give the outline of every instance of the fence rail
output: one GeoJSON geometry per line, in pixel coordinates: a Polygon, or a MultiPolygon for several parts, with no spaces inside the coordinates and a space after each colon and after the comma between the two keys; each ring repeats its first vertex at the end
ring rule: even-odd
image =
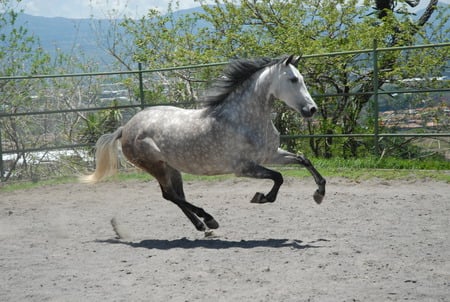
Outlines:
{"type": "MultiPolygon", "coordinates": [[[[34,152],[91,147],[93,144],[68,144],[30,148],[3,149],[1,119],[25,116],[52,115],[57,114],[87,112],[94,111],[141,108],[142,109],[149,106],[161,105],[165,105],[166,103],[148,105],[145,101],[143,78],[143,74],[152,74],[160,72],[168,72],[180,70],[188,70],[221,66],[227,64],[228,62],[213,63],[143,70],[140,63],[137,70],[104,72],[82,73],[39,75],[5,76],[0,77],[0,82],[45,79],[50,79],[84,77],[110,76],[127,75],[137,75],[139,84],[138,103],[126,105],[104,106],[84,108],[73,108],[57,110],[42,110],[22,112],[10,112],[0,111],[0,180],[4,181],[4,154],[20,154],[34,152]]],[[[410,94],[425,93],[450,92],[450,87],[423,89],[401,89],[385,91],[378,89],[379,75],[378,64],[379,54],[384,52],[395,51],[434,48],[450,47],[450,43],[431,44],[400,47],[382,48],[378,48],[375,40],[372,49],[304,55],[305,59],[312,58],[367,54],[372,55],[373,86],[375,90],[371,91],[344,93],[312,94],[314,98],[352,96],[359,95],[369,95],[373,97],[373,105],[374,133],[331,134],[293,135],[284,135],[280,138],[284,140],[304,138],[328,138],[332,137],[341,138],[358,137],[373,138],[375,149],[378,150],[378,142],[381,137],[450,137],[450,132],[428,133],[380,133],[378,126],[379,122],[378,97],[385,94],[410,94]]],[[[175,105],[182,106],[190,106],[194,102],[180,102],[175,105]]]]}

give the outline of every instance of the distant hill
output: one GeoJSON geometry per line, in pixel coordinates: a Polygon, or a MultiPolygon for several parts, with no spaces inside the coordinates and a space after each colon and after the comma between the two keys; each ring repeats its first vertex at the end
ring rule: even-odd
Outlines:
{"type": "MultiPolygon", "coordinates": [[[[79,52],[83,52],[85,56],[99,62],[108,64],[114,60],[99,45],[104,45],[104,41],[98,40],[108,38],[95,32],[95,28],[100,26],[104,29],[110,28],[112,24],[112,20],[102,19],[73,19],[58,17],[46,17],[34,16],[26,14],[20,14],[18,18],[17,24],[25,26],[31,34],[38,38],[43,49],[52,55],[56,55],[56,50],[69,54],[79,52]]],[[[202,11],[201,6],[196,8],[181,10],[174,12],[175,17],[202,11]]],[[[120,22],[120,20],[116,20],[113,22],[120,22]]]]}
{"type": "Polygon", "coordinates": [[[25,14],[21,14],[18,19],[18,24],[22,24],[28,29],[29,33],[39,38],[41,46],[43,49],[52,55],[56,54],[57,49],[62,52],[69,54],[83,52],[86,57],[100,62],[102,61],[109,62],[113,59],[109,57],[99,46],[98,36],[94,33],[94,25],[101,23],[103,28],[107,28],[111,26],[110,21],[106,20],[82,19],[72,19],[57,17],[52,18],[35,16],[25,14]]]}

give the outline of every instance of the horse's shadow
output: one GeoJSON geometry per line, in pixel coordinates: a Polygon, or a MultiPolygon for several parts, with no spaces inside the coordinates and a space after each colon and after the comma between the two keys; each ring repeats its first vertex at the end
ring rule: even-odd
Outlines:
{"type": "Polygon", "coordinates": [[[118,244],[127,245],[136,248],[142,248],[162,250],[167,250],[179,248],[180,249],[193,249],[197,248],[216,249],[228,249],[232,248],[251,249],[260,247],[271,248],[289,248],[303,250],[301,249],[319,248],[323,246],[313,244],[322,241],[330,241],[326,239],[321,239],[308,243],[304,243],[300,240],[278,239],[250,240],[243,240],[237,241],[217,239],[198,239],[192,240],[185,238],[173,240],[151,239],[143,240],[139,242],[124,241],[119,239],[95,240],[99,243],[118,244]]]}

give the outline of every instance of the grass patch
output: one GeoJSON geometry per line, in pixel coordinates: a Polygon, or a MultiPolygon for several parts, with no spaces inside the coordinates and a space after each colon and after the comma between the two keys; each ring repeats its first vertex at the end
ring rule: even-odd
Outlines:
{"type": "MultiPolygon", "coordinates": [[[[325,178],[340,177],[352,180],[382,179],[387,180],[417,180],[421,179],[423,180],[428,179],[450,183],[450,171],[446,170],[424,170],[402,169],[378,169],[356,168],[321,167],[316,167],[318,170],[325,178]]],[[[276,169],[281,172],[284,176],[291,177],[298,177],[300,178],[311,177],[309,172],[304,169],[297,170],[297,167],[281,167],[276,169]]]]}
{"type": "Polygon", "coordinates": [[[339,158],[325,159],[319,158],[311,160],[317,168],[319,167],[330,168],[353,169],[395,169],[418,170],[450,170],[450,161],[426,159],[401,159],[389,157],[377,158],[379,157],[366,157],[362,158],[349,159],[339,158]]]}
{"type": "MultiPolygon", "coordinates": [[[[360,159],[344,159],[340,158],[330,159],[313,158],[311,161],[319,172],[326,178],[335,177],[341,177],[353,180],[364,180],[376,178],[388,180],[407,180],[428,179],[450,183],[450,162],[446,161],[415,160],[411,160],[388,158],[369,158],[360,159]]],[[[78,182],[77,177],[61,177],[35,182],[27,181],[0,183],[0,192],[4,192],[29,189],[42,186],[78,182]]],[[[105,181],[148,181],[153,179],[150,175],[144,172],[133,169],[132,171],[123,171],[105,181]]],[[[275,166],[273,168],[279,171],[286,177],[290,177],[307,178],[312,176],[307,170],[296,165],[291,166],[275,166]]],[[[183,174],[184,181],[219,181],[229,179],[235,177],[232,175],[206,176],[200,176],[187,174],[183,174]]]]}
{"type": "MultiPolygon", "coordinates": [[[[418,160],[411,160],[391,158],[385,158],[367,157],[365,158],[350,159],[336,158],[331,159],[313,158],[311,161],[319,172],[325,177],[342,177],[354,180],[362,180],[374,178],[378,178],[387,180],[400,179],[406,180],[421,179],[431,179],[450,183],[450,161],[418,160]]],[[[296,167],[280,167],[284,175],[296,177],[303,177],[311,175],[305,170],[300,170],[296,167]]]]}
{"type": "Polygon", "coordinates": [[[3,183],[0,184],[0,192],[5,192],[18,190],[22,190],[31,189],[36,187],[40,187],[48,185],[64,184],[77,182],[78,181],[77,177],[71,176],[62,176],[64,177],[59,177],[45,180],[35,181],[22,181],[3,183]]]}

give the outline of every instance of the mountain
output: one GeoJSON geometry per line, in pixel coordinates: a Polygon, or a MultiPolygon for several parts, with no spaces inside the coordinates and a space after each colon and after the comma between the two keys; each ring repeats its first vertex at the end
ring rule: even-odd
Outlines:
{"type": "MultiPolygon", "coordinates": [[[[106,45],[108,37],[103,33],[99,33],[99,29],[106,31],[112,27],[113,23],[120,23],[120,20],[97,19],[71,19],[59,17],[55,17],[51,18],[47,17],[34,16],[26,14],[20,14],[17,21],[17,25],[23,25],[29,32],[39,39],[41,48],[52,55],[56,54],[57,50],[67,54],[78,53],[82,52],[86,57],[99,62],[108,63],[112,62],[113,58],[102,49],[101,45],[106,45]]],[[[201,7],[186,9],[174,12],[174,17],[177,18],[184,15],[203,11],[201,7]]],[[[199,26],[203,26],[206,24],[200,23],[199,26]]]]}
{"type": "Polygon", "coordinates": [[[101,28],[105,29],[109,28],[112,24],[110,20],[89,19],[71,19],[59,17],[52,18],[35,16],[25,14],[21,14],[18,19],[17,24],[22,25],[27,28],[28,32],[38,38],[40,42],[40,47],[53,56],[59,51],[68,54],[80,54],[81,51],[86,57],[100,62],[106,60],[106,62],[111,61],[113,58],[107,58],[108,55],[99,47],[99,43],[105,42],[100,39],[107,39],[104,35],[96,33],[94,28],[101,26],[101,28]]]}

